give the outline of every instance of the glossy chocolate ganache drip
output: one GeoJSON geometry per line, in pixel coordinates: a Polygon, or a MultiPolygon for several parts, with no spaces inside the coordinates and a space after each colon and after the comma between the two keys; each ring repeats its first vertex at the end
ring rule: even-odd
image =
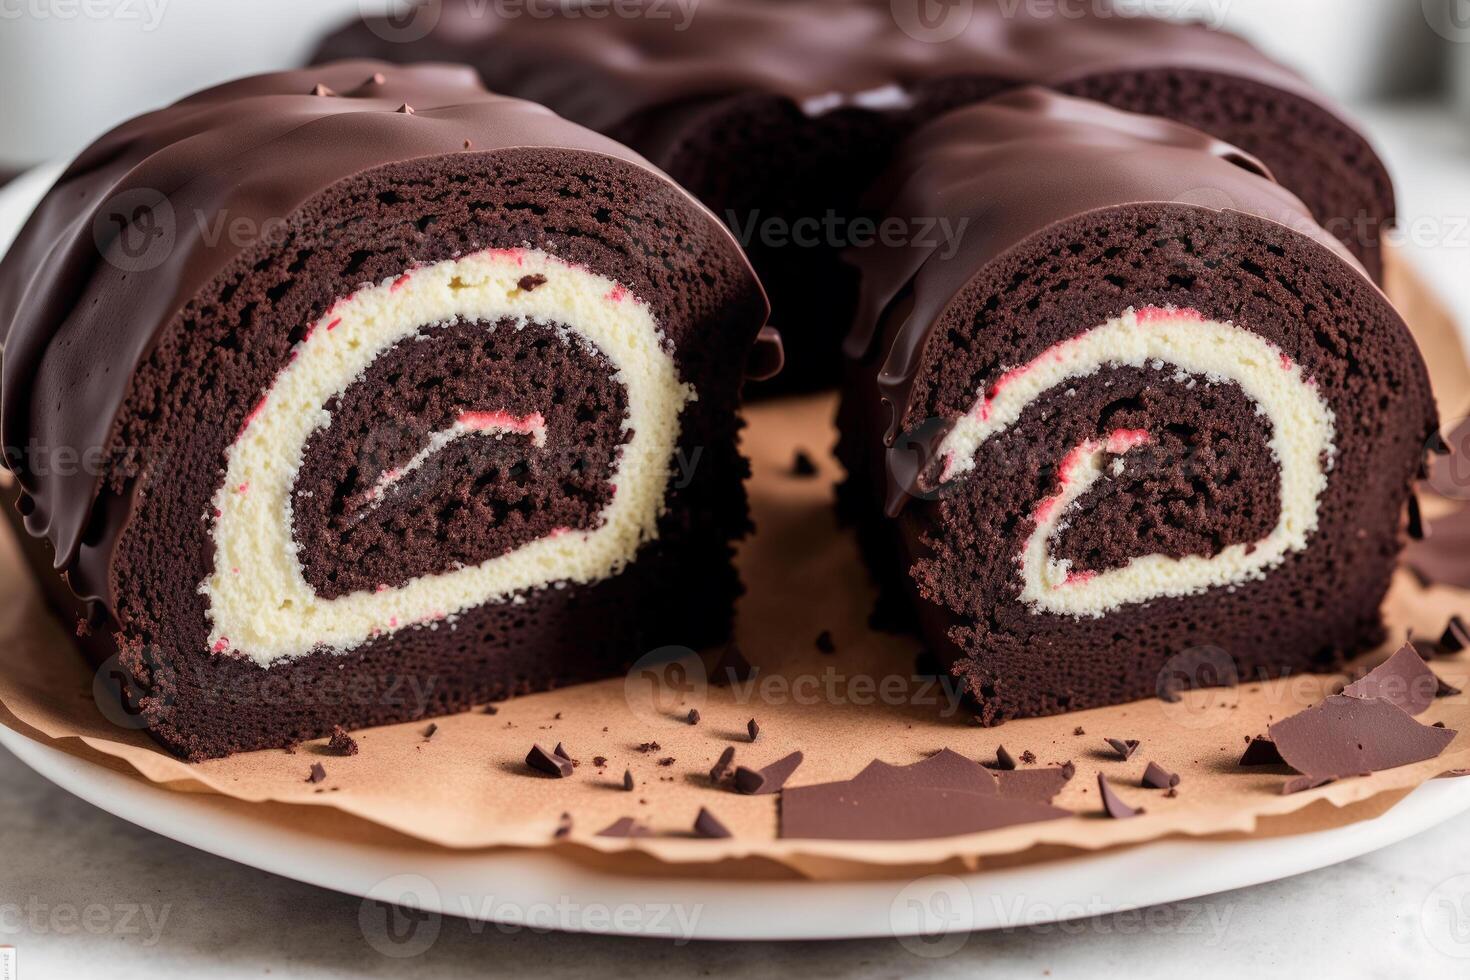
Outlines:
{"type": "Polygon", "coordinates": [[[958,248],[853,249],[864,287],[857,325],[848,340],[840,454],[852,477],[844,492],[878,576],[912,602],[927,638],[965,678],[989,721],[1111,703],[1154,693],[1172,658],[1209,647],[1235,675],[1331,667],[1380,638],[1379,607],[1400,546],[1400,516],[1436,418],[1424,366],[1403,323],[1357,263],[1253,157],[1196,130],[1029,88],[940,117],[912,136],[872,195],[875,209],[900,218],[943,208],[966,223],[958,248]]]}
{"type": "Polygon", "coordinates": [[[706,645],[728,632],[737,585],[729,544],[748,529],[734,407],[767,305],[733,236],[701,205],[636,153],[532,104],[488,94],[468,68],[356,61],[235,81],[122,125],[81,155],[47,195],[0,269],[0,327],[5,333],[3,428],[27,533],[44,541],[85,613],[99,655],[116,650],[148,728],[172,749],[197,758],[311,737],[333,726],[395,721],[614,671],[653,644],[706,645]],[[694,600],[673,589],[676,568],[708,585],[694,600]],[[96,465],[55,466],[60,447],[96,465]]]}
{"type": "MultiPolygon", "coordinates": [[[[634,146],[701,198],[736,231],[772,294],[776,323],[784,331],[792,365],[768,392],[834,384],[841,360],[834,353],[850,322],[857,283],[837,252],[873,239],[872,216],[857,201],[904,135],[941,112],[1031,83],[1189,124],[1253,153],[1376,277],[1380,274],[1379,235],[1395,216],[1392,183],[1372,148],[1329,100],[1240,38],[1206,26],[1119,15],[1104,3],[1019,4],[990,0],[945,5],[916,0],[704,0],[696,5],[654,0],[617,5],[528,0],[524,8],[446,0],[405,23],[360,20],[324,41],[318,57],[369,56],[408,61],[440,58],[474,64],[491,89],[531,99],[634,146]]],[[[925,223],[899,233],[917,239],[942,232],[925,223]]]]}

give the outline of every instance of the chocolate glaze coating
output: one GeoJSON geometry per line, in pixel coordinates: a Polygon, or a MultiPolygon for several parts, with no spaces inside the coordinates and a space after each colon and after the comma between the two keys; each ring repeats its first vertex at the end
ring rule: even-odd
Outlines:
{"type": "Polygon", "coordinates": [[[1378,610],[1402,544],[1399,517],[1437,422],[1424,364],[1403,322],[1352,256],[1250,157],[1195,130],[1030,88],[955,111],[918,130],[903,146],[869,203],[884,215],[946,214],[967,221],[958,249],[899,247],[853,250],[864,281],[862,312],[849,341],[838,453],[851,478],[840,494],[885,593],[910,607],[929,647],[968,683],[986,723],[1125,701],[1158,693],[1178,657],[1212,647],[1230,658],[1210,681],[1333,667],[1382,639],[1378,610]],[[1260,335],[1301,368],[1336,418],[1336,449],[1313,536],[1262,578],[1198,594],[1123,604],[1096,619],[1035,611],[1021,602],[1016,557],[1035,524],[1034,507],[1057,487],[1059,463],[1074,446],[1117,428],[1144,429],[1157,439],[1149,448],[1107,460],[1114,478],[1078,500],[1052,547],[1087,572],[1110,569],[1144,554],[1211,556],[1231,544],[1258,540],[1278,519],[1281,489],[1267,441],[1270,429],[1233,384],[1109,366],[1036,397],[1014,423],[982,445],[972,471],[946,484],[934,465],[934,450],[951,424],[1009,369],[1130,309],[1181,307],[1260,335]]]}
{"type": "Polygon", "coordinates": [[[1242,147],[1265,163],[1377,277],[1381,272],[1379,233],[1395,216],[1391,181],[1372,148],[1328,99],[1240,38],[1201,26],[1112,14],[1097,4],[932,3],[928,0],[705,0],[687,10],[666,0],[633,0],[596,16],[584,9],[528,0],[524,8],[446,0],[403,26],[380,20],[357,21],[325,40],[316,57],[370,56],[399,61],[454,60],[474,65],[491,89],[530,98],[640,150],[735,227],[769,289],[792,367],[765,392],[835,385],[841,362],[834,352],[852,319],[855,282],[834,251],[859,237],[854,223],[869,216],[856,200],[906,134],[938,114],[1031,83],[1185,123],[1242,147]],[[797,232],[823,227],[799,242],[797,232]]]}
{"type": "Polygon", "coordinates": [[[221,85],[120,125],[88,148],[66,169],[0,263],[0,333],[4,339],[3,383],[0,387],[0,433],[23,492],[21,506],[29,533],[52,541],[56,566],[82,598],[110,600],[108,574],[114,546],[128,517],[139,462],[115,444],[115,426],[136,368],[189,301],[251,246],[283,229],[282,222],[318,194],[349,177],[392,163],[459,153],[490,154],[520,146],[573,150],[610,158],[658,173],[641,155],[531,103],[487,93],[472,70],[459,66],[421,64],[410,71],[374,61],[346,61],[313,69],[256,76],[221,85]],[[22,452],[28,445],[106,454],[108,466],[28,467],[22,452]],[[221,220],[251,230],[244,237],[230,233],[221,220]]]}

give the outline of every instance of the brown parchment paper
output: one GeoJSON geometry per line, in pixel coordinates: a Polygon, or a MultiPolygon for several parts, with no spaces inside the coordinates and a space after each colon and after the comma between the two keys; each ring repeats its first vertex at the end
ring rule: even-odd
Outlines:
{"type": "MultiPolygon", "coordinates": [[[[426,740],[427,721],[355,732],[362,751],[352,758],[327,755],[321,742],[191,765],[174,759],[138,731],[114,725],[93,698],[93,673],[44,609],[9,533],[0,529],[0,722],[67,752],[181,792],[219,794],[218,804],[294,829],[393,847],[548,848],[605,870],[738,878],[784,876],[841,879],[1008,866],[1180,835],[1207,837],[1300,833],[1378,816],[1425,780],[1470,766],[1470,694],[1440,699],[1419,719],[1463,732],[1438,759],[1283,797],[1284,769],[1242,770],[1235,766],[1248,737],[1323,697],[1342,677],[1310,677],[1189,692],[1176,704],[1155,700],[980,729],[951,689],[915,673],[916,638],[875,632],[866,625],[874,594],[850,533],[838,527],[832,511],[834,398],[820,396],[749,408],[745,447],[754,467],[750,493],[758,533],[742,545],[738,560],[749,591],[740,604],[737,639],[759,674],[749,685],[709,687],[696,660],[636,665],[627,677],[504,702],[493,715],[477,711],[435,720],[437,731],[426,740]],[[800,748],[806,757],[788,785],[849,778],[875,757],[902,765],[945,747],[988,763],[1002,743],[1015,755],[1032,751],[1039,765],[1073,761],[1079,771],[1055,802],[1076,817],[943,840],[900,842],[778,840],[776,796],[744,796],[711,786],[707,772],[725,747],[735,746],[735,763],[760,767],[800,748]],[[523,761],[533,742],[549,749],[559,741],[579,763],[572,778],[557,780],[530,774],[523,761]],[[1100,770],[1144,816],[1123,822],[1101,818],[1095,776],[1100,770]],[[1148,760],[1183,775],[1176,799],[1139,787],[1148,760]],[[736,834],[731,840],[693,840],[688,832],[700,806],[707,807],[736,834]],[[594,836],[623,815],[636,817],[660,836],[630,841],[594,836]],[[1126,763],[1107,754],[1104,737],[1140,739],[1143,747],[1126,763]],[[798,447],[818,461],[819,477],[801,480],[790,471],[798,447]],[[565,840],[552,837],[562,813],[572,814],[573,832],[565,840]],[[837,652],[822,654],[815,637],[830,630],[837,652]],[[328,772],[320,785],[305,781],[314,761],[328,772]],[[753,744],[745,733],[752,717],[762,730],[753,744]],[[625,768],[637,782],[632,793],[621,788],[625,768]],[[702,714],[698,726],[684,720],[691,707],[702,714]]],[[[1470,373],[1454,325],[1400,261],[1390,266],[1389,287],[1421,341],[1444,411],[1470,399],[1470,373]]],[[[1425,589],[1401,572],[1386,607],[1395,646],[1409,630],[1437,637],[1451,612],[1470,613],[1470,594],[1447,588],[1425,589]]],[[[1470,691],[1470,655],[1433,663],[1447,683],[1470,691]]]]}

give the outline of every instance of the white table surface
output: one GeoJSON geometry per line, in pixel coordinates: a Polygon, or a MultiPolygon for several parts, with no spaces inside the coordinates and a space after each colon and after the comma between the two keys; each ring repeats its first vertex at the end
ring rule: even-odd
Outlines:
{"type": "MultiPolygon", "coordinates": [[[[1054,926],[969,936],[949,955],[928,958],[895,940],[778,944],[688,944],[515,931],[445,918],[430,950],[409,960],[387,959],[365,940],[359,924],[360,901],[250,869],[190,849],[116,819],[56,788],[0,748],[0,945],[16,946],[20,980],[84,977],[139,978],[575,975],[876,977],[914,976],[1206,978],[1250,976],[1465,978],[1470,975],[1470,880],[1455,877],[1470,872],[1470,816],[1460,817],[1409,841],[1322,871],[1196,901],[1054,926]]],[[[1423,105],[1382,107],[1363,113],[1399,183],[1401,217],[1431,222],[1408,248],[1432,285],[1470,323],[1470,122],[1423,105]]]]}

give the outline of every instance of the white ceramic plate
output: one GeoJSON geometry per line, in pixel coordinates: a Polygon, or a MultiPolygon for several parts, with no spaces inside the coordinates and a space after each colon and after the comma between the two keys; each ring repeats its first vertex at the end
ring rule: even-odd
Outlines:
{"type": "MultiPolygon", "coordinates": [[[[68,755],[0,726],[0,743],[52,783],[122,819],[204,851],[289,878],[363,897],[361,923],[367,939],[388,955],[410,955],[437,933],[437,914],[574,931],[703,939],[804,939],[900,936],[918,953],[940,955],[964,931],[1061,921],[1203,896],[1313,870],[1385,847],[1470,809],[1470,778],[1437,781],[1424,785],[1383,816],[1338,829],[1276,838],[1225,842],[1167,841],[1111,853],[967,875],[843,883],[726,881],[608,875],[547,854],[515,851],[459,851],[363,844],[277,826],[248,805],[216,796],[173,792],[68,755]],[[383,900],[427,913],[427,918],[391,912],[383,900]]],[[[0,249],[4,249],[60,169],[46,166],[23,176],[0,191],[0,249]]]]}
{"type": "MultiPolygon", "coordinates": [[[[250,805],[214,796],[174,792],[81,760],[0,726],[0,743],[51,782],[110,813],[192,847],[289,878],[373,900],[387,900],[431,913],[583,932],[658,936],[687,939],[808,939],[901,936],[922,952],[941,952],[945,934],[1061,921],[1190,899],[1315,870],[1396,843],[1470,809],[1470,778],[1431,781],[1380,817],[1331,830],[1273,838],[1230,841],[1168,841],[1015,869],[899,880],[828,883],[797,881],[762,882],[621,876],[602,873],[547,854],[515,851],[463,851],[366,845],[284,828],[253,816],[250,805]]],[[[377,902],[364,901],[361,919],[367,939],[401,952],[400,941],[387,937],[377,902]]]]}

